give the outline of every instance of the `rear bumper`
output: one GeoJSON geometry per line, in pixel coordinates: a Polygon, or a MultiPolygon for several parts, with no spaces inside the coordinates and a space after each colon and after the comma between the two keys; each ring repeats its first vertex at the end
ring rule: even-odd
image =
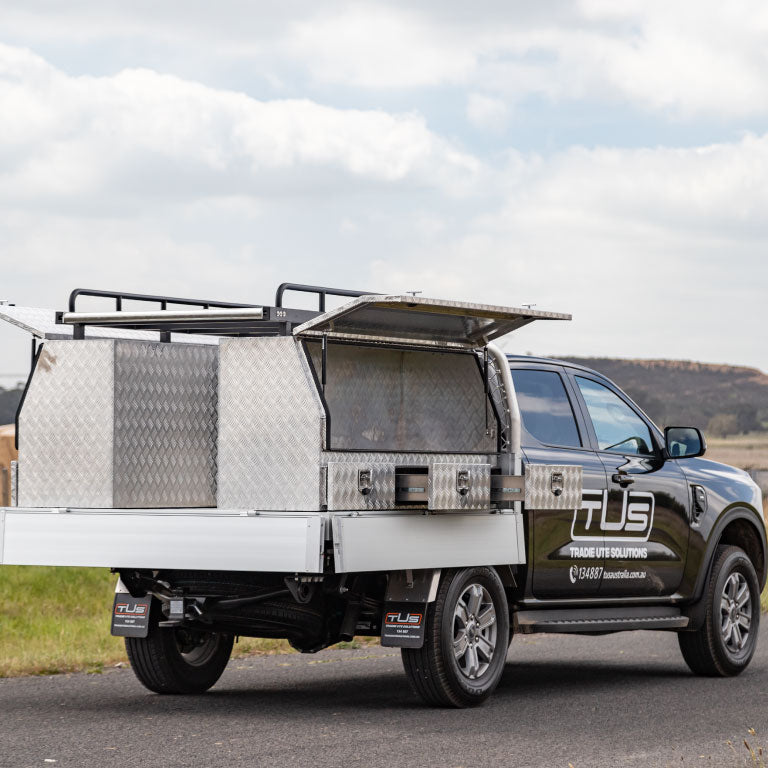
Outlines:
{"type": "Polygon", "coordinates": [[[108,567],[154,569],[269,571],[319,573],[322,569],[325,521],[320,515],[250,515],[244,512],[207,509],[145,510],[104,510],[0,508],[0,564],[108,567]]]}

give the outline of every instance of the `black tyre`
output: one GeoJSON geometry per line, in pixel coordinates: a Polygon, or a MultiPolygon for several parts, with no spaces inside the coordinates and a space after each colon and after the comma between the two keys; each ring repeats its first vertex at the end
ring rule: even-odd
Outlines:
{"type": "Polygon", "coordinates": [[[128,656],[132,669],[141,683],[151,691],[162,694],[195,694],[204,692],[214,685],[223,673],[231,654],[234,639],[232,635],[192,630],[159,627],[158,624],[163,618],[159,603],[153,600],[150,612],[149,632],[147,638],[126,638],[125,643],[128,656]]]}
{"type": "Polygon", "coordinates": [[[706,617],[700,630],[678,633],[679,645],[686,663],[695,674],[707,676],[736,676],[748,666],[755,651],[760,617],[760,595],[758,581],[753,565],[744,551],[734,546],[719,546],[715,554],[715,558],[707,587],[703,598],[706,602],[706,617]]]}
{"type": "Polygon", "coordinates": [[[433,706],[467,707],[481,704],[495,689],[503,672],[509,640],[509,610],[503,586],[495,570],[487,566],[444,571],[435,602],[429,604],[426,615],[424,646],[419,649],[402,649],[402,659],[406,673],[413,687],[425,702],[433,706]]]}

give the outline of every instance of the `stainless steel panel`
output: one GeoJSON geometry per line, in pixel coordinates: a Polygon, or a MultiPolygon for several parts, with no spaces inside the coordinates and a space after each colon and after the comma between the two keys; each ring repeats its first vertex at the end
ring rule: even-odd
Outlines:
{"type": "Polygon", "coordinates": [[[560,510],[576,509],[582,506],[583,470],[582,466],[527,464],[525,468],[525,507],[529,510],[541,509],[560,510]],[[553,476],[556,472],[562,475],[561,491],[560,495],[556,495],[553,491],[553,476]]]}
{"type": "MultiPolygon", "coordinates": [[[[472,354],[370,347],[353,345],[329,344],[327,352],[327,382],[324,395],[331,417],[330,448],[334,450],[475,452],[489,453],[496,451],[495,420],[491,410],[486,411],[484,386],[477,358],[472,354]]],[[[307,343],[316,371],[321,369],[320,343],[307,343]]]]}
{"type": "Polygon", "coordinates": [[[378,463],[374,464],[339,462],[328,462],[328,510],[380,510],[393,509],[395,505],[395,463],[378,463]],[[359,470],[371,471],[371,491],[367,494],[361,493],[358,487],[359,470]]]}
{"type": "Polygon", "coordinates": [[[41,353],[20,417],[18,501],[21,507],[83,507],[90,508],[215,506],[216,386],[217,347],[116,340],[46,341],[41,353]]]}
{"type": "Polygon", "coordinates": [[[324,412],[301,345],[291,337],[223,339],[220,349],[218,487],[218,506],[228,508],[308,511],[320,509],[321,489],[321,453],[325,424],[324,412]]]}
{"type": "Polygon", "coordinates": [[[113,506],[113,444],[114,340],[67,341],[47,341],[41,352],[19,419],[19,459],[18,502],[20,507],[74,506],[105,508],[113,506]]]}
{"type": "Polygon", "coordinates": [[[150,510],[58,513],[54,511],[9,509],[0,512],[0,524],[5,516],[5,537],[0,536],[0,562],[7,564],[110,567],[161,568],[317,573],[322,571],[323,521],[320,516],[251,516],[239,514],[222,514],[214,510],[207,513],[191,510],[160,514],[150,510]]]}
{"type": "Polygon", "coordinates": [[[432,510],[485,509],[490,509],[490,464],[470,464],[450,462],[451,463],[431,463],[427,487],[428,493],[428,509],[432,510]],[[468,492],[463,495],[457,491],[457,473],[460,471],[466,472],[468,477],[468,492]]]}
{"type": "Polygon", "coordinates": [[[424,344],[429,345],[476,347],[537,320],[571,320],[571,315],[542,311],[418,297],[394,295],[388,296],[370,295],[357,298],[335,309],[329,311],[297,327],[293,333],[306,336],[327,334],[332,338],[363,338],[424,344]]]}
{"type": "Polygon", "coordinates": [[[141,343],[119,341],[115,343],[114,442],[114,506],[135,508],[155,506],[194,507],[216,507],[217,385],[218,354],[216,348],[183,344],[141,343]]]}
{"type": "Polygon", "coordinates": [[[336,572],[385,571],[405,569],[458,567],[480,565],[518,564],[524,562],[524,554],[521,559],[518,537],[520,529],[515,514],[465,514],[427,515],[333,516],[333,529],[336,572]]]}

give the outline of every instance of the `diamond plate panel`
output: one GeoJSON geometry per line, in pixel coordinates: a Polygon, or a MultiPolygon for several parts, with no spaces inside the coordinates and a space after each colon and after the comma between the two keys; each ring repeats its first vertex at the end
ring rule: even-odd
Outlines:
{"type": "Polygon", "coordinates": [[[395,491],[396,487],[395,464],[391,463],[363,464],[365,463],[328,462],[328,511],[361,510],[386,510],[395,508],[395,491]],[[358,472],[362,469],[371,471],[371,493],[363,495],[358,488],[358,472]]]}
{"type": "Polygon", "coordinates": [[[390,341],[475,347],[540,319],[554,319],[571,320],[570,315],[532,310],[410,296],[389,295],[367,295],[356,298],[297,327],[293,332],[298,335],[318,335],[325,333],[340,338],[355,338],[366,337],[390,341]]]}
{"type": "Polygon", "coordinates": [[[110,340],[93,340],[79,341],[55,340],[44,343],[19,419],[19,473],[17,490],[19,507],[76,506],[91,508],[107,508],[113,505],[113,469],[112,460],[113,434],[114,342],[110,340]]]}
{"type": "Polygon", "coordinates": [[[20,417],[19,506],[42,507],[125,508],[215,506],[216,394],[217,348],[208,346],[130,341],[94,340],[55,340],[44,344],[20,417]]]}
{"type": "Polygon", "coordinates": [[[488,455],[468,454],[431,453],[405,452],[364,452],[324,451],[322,455],[323,461],[332,462],[359,462],[366,465],[381,463],[392,463],[398,466],[428,466],[433,463],[446,463],[457,462],[463,464],[475,465],[488,463],[493,457],[488,455]]]}
{"type": "Polygon", "coordinates": [[[291,337],[223,339],[220,350],[219,404],[218,507],[241,509],[307,511],[320,510],[321,478],[320,457],[325,426],[324,412],[301,346],[291,337]]]}
{"type": "Polygon", "coordinates": [[[117,341],[115,348],[114,506],[127,508],[158,507],[212,507],[216,505],[217,392],[218,351],[215,347],[174,343],[143,343],[117,341]]]}
{"type": "Polygon", "coordinates": [[[451,463],[431,463],[428,482],[428,509],[437,510],[451,510],[490,509],[490,475],[491,465],[487,463],[479,464],[451,463]],[[457,475],[458,471],[466,471],[468,475],[468,492],[463,495],[457,491],[457,475]]]}
{"type": "Polygon", "coordinates": [[[525,507],[529,510],[572,510],[580,507],[582,502],[583,470],[582,466],[561,465],[527,464],[525,468],[525,507]],[[552,475],[557,472],[562,473],[562,492],[558,497],[552,492],[552,475]]]}
{"type": "MultiPolygon", "coordinates": [[[[495,433],[486,429],[486,408],[482,377],[475,356],[471,354],[379,348],[331,343],[328,347],[325,397],[331,416],[331,448],[335,450],[476,452],[488,453],[496,451],[495,433]]],[[[320,344],[309,342],[307,346],[317,372],[322,368],[320,344]]],[[[495,420],[489,407],[489,427],[495,427],[495,420]]]]}

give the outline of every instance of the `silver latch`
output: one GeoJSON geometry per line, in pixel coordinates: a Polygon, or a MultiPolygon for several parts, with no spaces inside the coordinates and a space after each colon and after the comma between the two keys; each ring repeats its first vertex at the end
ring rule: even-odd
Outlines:
{"type": "Polygon", "coordinates": [[[470,482],[469,475],[469,470],[465,469],[458,469],[456,475],[456,488],[458,493],[463,496],[468,495],[470,482]]]}
{"type": "Polygon", "coordinates": [[[358,489],[362,495],[366,495],[370,494],[372,486],[371,469],[360,469],[358,472],[358,489]]]}
{"type": "Polygon", "coordinates": [[[563,493],[564,479],[562,471],[553,471],[551,474],[551,490],[554,496],[559,497],[563,493]]]}

